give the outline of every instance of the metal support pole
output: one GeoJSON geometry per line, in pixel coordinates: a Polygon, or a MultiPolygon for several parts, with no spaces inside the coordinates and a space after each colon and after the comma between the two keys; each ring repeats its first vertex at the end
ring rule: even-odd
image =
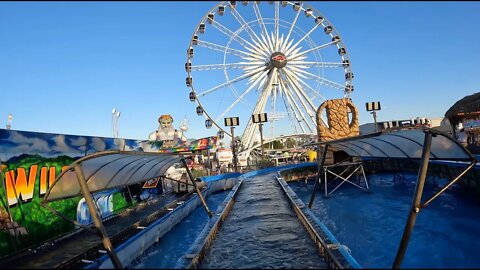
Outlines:
{"type": "Polygon", "coordinates": [[[373,115],[375,127],[375,131],[378,132],[377,122],[376,115],[376,111],[373,111],[372,113],[373,115]]]}
{"type": "Polygon", "coordinates": [[[410,211],[404,230],[403,234],[392,268],[395,269],[399,269],[403,260],[408,244],[410,237],[414,227],[417,215],[420,210],[420,204],[424,186],[429,163],[431,146],[432,138],[432,133],[426,131],[425,136],[422,157],[418,174],[416,186],[410,211]]]}
{"type": "Polygon", "coordinates": [[[262,160],[264,160],[264,152],[263,137],[263,124],[261,123],[259,123],[260,141],[261,139],[261,148],[262,160]]]}
{"type": "MultiPolygon", "coordinates": [[[[204,198],[201,192],[196,184],[195,180],[189,168],[188,167],[186,162],[184,158],[181,159],[185,167],[191,181],[192,182],[201,201],[209,216],[210,217],[212,217],[212,214],[208,207],[204,198]]],[[[188,188],[187,189],[188,191],[188,188]]]]}
{"type": "Polygon", "coordinates": [[[234,132],[234,128],[232,125],[231,129],[232,139],[232,150],[233,156],[234,168],[235,172],[238,172],[237,161],[236,149],[235,140],[234,132]]]}
{"type": "MultiPolygon", "coordinates": [[[[0,160],[0,180],[2,183],[3,190],[5,194],[6,209],[9,216],[10,221],[12,224],[12,226],[14,221],[13,219],[11,210],[10,205],[8,201],[8,196],[5,181],[6,178],[2,168],[2,164],[0,160]]],[[[9,234],[9,238],[13,246],[15,251],[17,251],[17,246],[15,242],[11,237],[11,234],[9,234]]],[[[14,236],[15,234],[15,238],[18,242],[16,231],[16,228],[13,228],[14,236]]]]}
{"type": "Polygon", "coordinates": [[[316,177],[312,193],[308,206],[310,208],[311,208],[314,200],[317,188],[323,173],[325,160],[326,159],[326,155],[328,148],[328,144],[326,144],[324,148],[324,150],[321,161],[318,160],[320,145],[318,145],[317,152],[317,161],[319,168],[318,167],[317,177],[316,177]]]}
{"type": "Polygon", "coordinates": [[[87,186],[86,181],[80,164],[76,164],[74,168],[80,187],[85,199],[85,201],[88,207],[94,223],[100,234],[101,234],[102,242],[111,260],[114,267],[119,269],[123,268],[123,267],[113,248],[113,247],[104,227],[100,217],[97,211],[94,201],[90,192],[87,186]]]}
{"type": "Polygon", "coordinates": [[[211,166],[210,149],[207,149],[207,175],[210,176],[211,174],[211,166]]]}

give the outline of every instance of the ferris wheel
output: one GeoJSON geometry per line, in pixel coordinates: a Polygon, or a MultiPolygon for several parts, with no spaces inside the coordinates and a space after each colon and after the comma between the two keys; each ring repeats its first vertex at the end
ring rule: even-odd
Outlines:
{"type": "MultiPolygon", "coordinates": [[[[241,142],[244,148],[250,148],[258,142],[257,125],[252,120],[252,114],[267,113],[268,117],[266,136],[273,138],[278,135],[299,134],[316,134],[316,111],[321,103],[327,99],[349,97],[353,90],[351,65],[345,45],[332,24],[321,13],[311,6],[302,2],[276,1],[223,1],[206,13],[194,30],[187,52],[185,67],[187,73],[186,86],[190,88],[189,99],[197,104],[196,113],[205,117],[205,128],[215,127],[226,135],[232,136],[223,124],[225,117],[239,116],[242,133],[238,131],[234,134],[241,134],[241,142]]],[[[320,120],[326,122],[325,116],[320,120]]]]}

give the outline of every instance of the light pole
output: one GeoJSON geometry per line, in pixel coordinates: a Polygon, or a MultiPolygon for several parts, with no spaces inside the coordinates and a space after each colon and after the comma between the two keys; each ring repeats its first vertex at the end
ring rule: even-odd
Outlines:
{"type": "Polygon", "coordinates": [[[375,131],[377,132],[378,130],[377,125],[376,112],[377,110],[381,110],[381,107],[380,102],[376,101],[377,102],[367,102],[366,105],[366,110],[368,111],[372,111],[371,114],[373,114],[374,121],[375,127],[375,131]]]}
{"type": "Polygon", "coordinates": [[[114,107],[112,110],[112,135],[114,138],[116,133],[115,130],[115,118],[116,110],[114,107]]]}
{"type": "Polygon", "coordinates": [[[261,142],[261,146],[262,160],[264,159],[264,154],[263,135],[263,123],[266,122],[267,122],[267,113],[261,113],[257,114],[253,114],[252,116],[252,119],[253,123],[258,123],[259,125],[260,138],[261,142]]]}
{"type": "Polygon", "coordinates": [[[118,120],[120,116],[121,112],[116,110],[114,107],[112,110],[112,128],[113,136],[114,138],[118,138],[118,120]]]}
{"type": "Polygon", "coordinates": [[[12,114],[9,114],[8,117],[8,122],[6,126],[6,129],[9,130],[11,129],[11,125],[13,118],[12,114]]]}
{"type": "Polygon", "coordinates": [[[235,172],[238,172],[237,161],[236,149],[236,145],[234,133],[234,127],[239,125],[239,117],[227,117],[229,118],[224,118],[225,127],[226,126],[230,126],[231,128],[232,144],[231,142],[232,148],[233,160],[234,164],[234,168],[235,172]]]}
{"type": "Polygon", "coordinates": [[[119,111],[117,111],[116,116],[116,136],[114,137],[118,138],[119,134],[119,119],[121,112],[119,111]]]}

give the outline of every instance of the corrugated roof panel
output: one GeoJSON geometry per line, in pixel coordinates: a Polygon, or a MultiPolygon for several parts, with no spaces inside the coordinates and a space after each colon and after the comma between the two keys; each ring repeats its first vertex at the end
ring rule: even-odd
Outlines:
{"type": "Polygon", "coordinates": [[[321,145],[328,144],[341,149],[351,156],[360,157],[393,158],[405,158],[420,159],[422,156],[424,140],[425,140],[425,131],[433,134],[430,155],[430,160],[460,160],[469,161],[473,158],[466,148],[462,147],[461,145],[448,135],[435,130],[428,130],[418,129],[397,130],[380,132],[335,140],[326,142],[322,142],[309,145],[321,145]]]}
{"type": "MultiPolygon", "coordinates": [[[[183,156],[175,154],[163,153],[153,153],[117,151],[107,151],[93,154],[79,159],[70,165],[71,169],[80,164],[83,171],[86,182],[89,189],[92,193],[99,191],[133,184],[164,175],[167,170],[174,164],[181,161],[183,156]]],[[[82,195],[75,171],[73,169],[60,174],[47,192],[44,201],[53,201],[82,195]]]]}

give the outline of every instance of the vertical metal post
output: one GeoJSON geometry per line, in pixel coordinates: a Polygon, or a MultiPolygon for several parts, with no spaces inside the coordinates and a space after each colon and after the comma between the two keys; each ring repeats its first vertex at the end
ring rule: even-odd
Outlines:
{"type": "MultiPolygon", "coordinates": [[[[2,185],[5,195],[6,209],[8,213],[10,221],[13,225],[14,220],[13,219],[11,210],[10,205],[8,201],[8,196],[5,181],[5,175],[2,168],[2,164],[0,160],[0,180],[2,183],[2,185]]],[[[15,251],[17,251],[17,246],[15,242],[11,237],[10,233],[9,235],[9,239],[10,239],[15,251]]],[[[16,240],[17,240],[16,228],[13,228],[14,233],[16,240]]]]}
{"type": "Polygon", "coordinates": [[[396,269],[400,268],[401,264],[407,248],[409,240],[415,224],[417,215],[420,210],[420,203],[422,195],[429,163],[431,146],[432,138],[432,133],[426,131],[424,142],[422,154],[422,158],[417,178],[417,181],[415,190],[410,211],[404,230],[403,234],[392,268],[396,269]]]}
{"type": "Polygon", "coordinates": [[[323,173],[323,167],[325,162],[327,150],[328,150],[328,144],[326,144],[324,148],[324,150],[321,161],[318,160],[320,145],[317,146],[317,161],[319,168],[318,167],[317,177],[316,177],[312,193],[308,206],[310,208],[311,208],[314,200],[317,188],[323,173]]]}
{"type": "Polygon", "coordinates": [[[80,187],[85,199],[85,201],[88,207],[94,223],[96,227],[99,231],[101,235],[103,244],[111,260],[114,267],[119,269],[123,268],[123,267],[115,252],[98,213],[93,199],[91,194],[87,186],[86,182],[81,165],[77,164],[74,168],[80,187]]]}
{"type": "Polygon", "coordinates": [[[234,128],[232,125],[231,129],[232,139],[232,150],[233,156],[234,168],[235,172],[238,172],[237,161],[235,139],[234,132],[234,128]]]}
{"type": "MultiPolygon", "coordinates": [[[[212,217],[212,214],[208,207],[204,198],[201,192],[196,184],[195,180],[184,158],[182,158],[182,162],[184,165],[191,181],[196,190],[197,193],[201,201],[209,216],[210,217],[212,217]]],[[[188,191],[188,186],[187,189],[188,191]]]]}
{"type": "Polygon", "coordinates": [[[210,176],[211,174],[211,161],[210,154],[211,156],[210,150],[211,149],[207,149],[207,175],[210,176]]]}
{"type": "Polygon", "coordinates": [[[261,123],[259,123],[259,129],[260,135],[261,145],[262,161],[264,158],[264,152],[263,137],[263,124],[261,123]]]}
{"type": "Polygon", "coordinates": [[[128,185],[127,184],[127,189],[130,199],[132,203],[132,205],[136,204],[136,200],[135,202],[134,199],[132,195],[128,185]]]}
{"type": "Polygon", "coordinates": [[[372,113],[373,115],[375,127],[375,131],[378,132],[377,122],[376,115],[376,111],[373,111],[372,113]]]}

